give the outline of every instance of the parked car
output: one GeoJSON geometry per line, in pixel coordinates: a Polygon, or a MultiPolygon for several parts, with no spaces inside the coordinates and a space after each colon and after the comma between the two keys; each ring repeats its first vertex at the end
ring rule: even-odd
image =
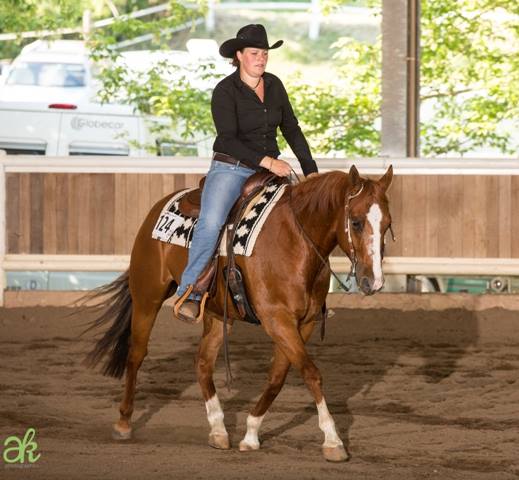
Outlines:
{"type": "Polygon", "coordinates": [[[84,42],[71,40],[49,41],[38,40],[24,47],[19,55],[12,64],[4,67],[0,82],[0,102],[36,102],[40,100],[52,103],[56,102],[71,103],[88,102],[95,95],[92,68],[84,42]]]}

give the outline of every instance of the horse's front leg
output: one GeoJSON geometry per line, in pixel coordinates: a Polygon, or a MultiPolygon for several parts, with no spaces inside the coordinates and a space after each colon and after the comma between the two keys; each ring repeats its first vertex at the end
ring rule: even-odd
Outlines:
{"type": "MultiPolygon", "coordinates": [[[[274,354],[269,373],[268,384],[259,400],[248,416],[247,421],[247,429],[246,434],[239,446],[241,451],[259,450],[260,444],[258,435],[260,426],[267,411],[283,387],[288,372],[290,367],[290,362],[281,349],[281,348],[275,345],[274,348],[274,354]]],[[[301,326],[300,331],[301,337],[305,343],[310,337],[316,322],[312,321],[301,326]]]]}
{"type": "Polygon", "coordinates": [[[319,421],[319,427],[323,431],[325,438],[322,447],[323,453],[326,460],[337,462],[347,460],[348,456],[343,445],[342,441],[337,433],[334,420],[328,410],[322,389],[322,378],[320,372],[311,359],[306,351],[303,340],[291,318],[287,316],[285,319],[279,317],[266,328],[268,333],[279,347],[291,363],[300,371],[304,381],[314,398],[317,406],[319,421]]]}
{"type": "Polygon", "coordinates": [[[209,445],[214,448],[223,449],[230,449],[229,437],[224,424],[224,415],[218,398],[213,380],[213,372],[218,352],[223,342],[223,334],[222,323],[213,316],[207,312],[204,321],[204,333],[199,348],[196,361],[196,366],[198,381],[200,385],[205,403],[208,421],[211,429],[209,435],[209,445]]]}

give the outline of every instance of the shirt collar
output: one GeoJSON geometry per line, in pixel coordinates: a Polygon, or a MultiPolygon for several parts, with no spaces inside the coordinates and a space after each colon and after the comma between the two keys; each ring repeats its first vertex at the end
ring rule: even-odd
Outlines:
{"type": "MultiPolygon", "coordinates": [[[[231,75],[236,86],[241,89],[245,87],[245,84],[241,79],[239,72],[239,67],[236,68],[236,69],[231,75]]],[[[263,75],[263,79],[266,87],[270,85],[271,83],[271,78],[266,71],[263,75]]]]}

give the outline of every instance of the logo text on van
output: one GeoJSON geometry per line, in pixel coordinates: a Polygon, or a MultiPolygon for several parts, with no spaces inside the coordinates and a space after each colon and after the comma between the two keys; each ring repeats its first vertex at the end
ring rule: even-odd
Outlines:
{"type": "Polygon", "coordinates": [[[94,120],[77,117],[73,117],[71,121],[71,127],[76,130],[80,130],[85,127],[87,128],[108,129],[119,129],[123,127],[124,123],[120,122],[110,121],[104,121],[94,120]]]}

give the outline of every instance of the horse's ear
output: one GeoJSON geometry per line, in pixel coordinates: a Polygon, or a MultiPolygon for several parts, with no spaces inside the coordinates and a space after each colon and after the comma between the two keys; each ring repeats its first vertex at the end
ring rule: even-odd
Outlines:
{"type": "Polygon", "coordinates": [[[350,167],[349,174],[350,185],[353,187],[356,186],[361,183],[360,176],[358,171],[354,164],[350,167]]]}
{"type": "Polygon", "coordinates": [[[388,169],[384,175],[378,181],[378,183],[382,189],[384,193],[387,191],[390,186],[392,182],[393,176],[393,168],[391,164],[388,169]]]}

